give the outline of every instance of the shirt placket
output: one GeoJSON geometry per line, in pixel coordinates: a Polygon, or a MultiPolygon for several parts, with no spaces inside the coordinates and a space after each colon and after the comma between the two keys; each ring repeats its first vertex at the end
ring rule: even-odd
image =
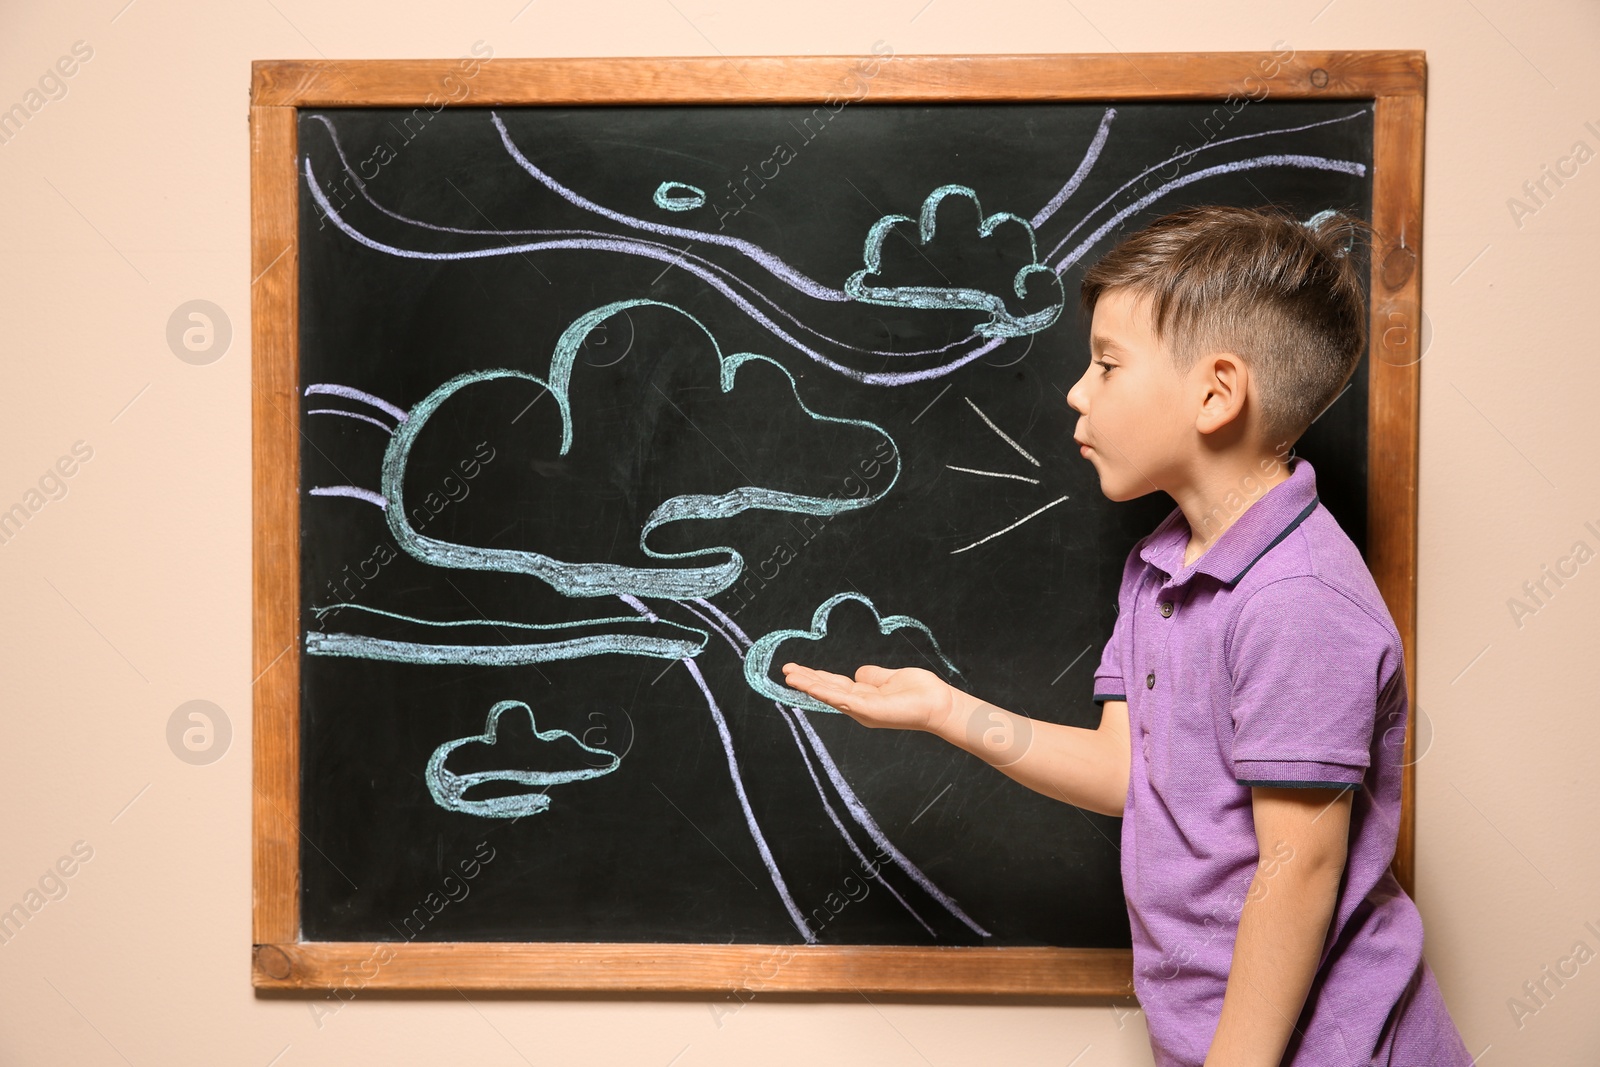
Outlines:
{"type": "Polygon", "coordinates": [[[1137,674],[1135,681],[1142,681],[1145,687],[1143,713],[1140,717],[1140,743],[1148,771],[1152,758],[1150,724],[1153,719],[1164,727],[1171,709],[1170,676],[1167,653],[1172,626],[1178,613],[1181,589],[1171,584],[1171,576],[1153,566],[1135,610],[1141,612],[1138,630],[1147,638],[1139,644],[1142,650],[1141,673],[1137,674]]]}

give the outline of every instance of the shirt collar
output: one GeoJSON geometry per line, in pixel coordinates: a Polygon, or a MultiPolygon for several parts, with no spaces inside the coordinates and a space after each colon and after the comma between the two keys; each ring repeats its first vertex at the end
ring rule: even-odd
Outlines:
{"type": "Polygon", "coordinates": [[[1256,562],[1307,518],[1318,504],[1314,469],[1303,456],[1290,459],[1289,477],[1275,485],[1241,513],[1200,557],[1186,567],[1182,561],[1191,530],[1180,508],[1175,508],[1149,536],[1140,551],[1140,558],[1168,574],[1176,585],[1201,571],[1231,586],[1239,581],[1256,562]]]}

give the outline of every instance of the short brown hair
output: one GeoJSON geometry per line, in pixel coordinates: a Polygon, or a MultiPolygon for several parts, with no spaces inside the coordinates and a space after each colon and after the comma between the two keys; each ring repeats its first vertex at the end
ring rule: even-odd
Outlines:
{"type": "Polygon", "coordinates": [[[1328,209],[1303,222],[1286,208],[1271,207],[1195,206],[1162,217],[1123,241],[1087,270],[1080,286],[1082,308],[1091,316],[1102,293],[1119,288],[1149,298],[1153,333],[1168,347],[1180,372],[1187,372],[1203,352],[1237,352],[1258,379],[1262,430],[1270,443],[1293,443],[1339,394],[1357,366],[1368,342],[1367,311],[1356,237],[1372,235],[1370,224],[1355,216],[1328,209]]]}

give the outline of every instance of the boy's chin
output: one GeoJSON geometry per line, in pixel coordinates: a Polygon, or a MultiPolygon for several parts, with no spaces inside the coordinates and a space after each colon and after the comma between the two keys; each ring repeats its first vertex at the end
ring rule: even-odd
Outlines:
{"type": "Polygon", "coordinates": [[[1123,479],[1113,474],[1109,474],[1102,470],[1100,474],[1100,486],[1103,497],[1114,502],[1125,502],[1137,499],[1149,494],[1156,489],[1144,478],[1123,479]]]}

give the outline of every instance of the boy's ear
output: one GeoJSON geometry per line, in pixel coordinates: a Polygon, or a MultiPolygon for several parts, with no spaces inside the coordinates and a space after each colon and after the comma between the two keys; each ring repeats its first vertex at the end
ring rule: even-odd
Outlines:
{"type": "Polygon", "coordinates": [[[1196,429],[1203,434],[1213,434],[1227,426],[1237,431],[1243,428],[1242,414],[1249,386],[1249,369],[1241,357],[1230,351],[1218,351],[1201,356],[1195,367],[1200,399],[1200,405],[1196,420],[1196,429]]]}

